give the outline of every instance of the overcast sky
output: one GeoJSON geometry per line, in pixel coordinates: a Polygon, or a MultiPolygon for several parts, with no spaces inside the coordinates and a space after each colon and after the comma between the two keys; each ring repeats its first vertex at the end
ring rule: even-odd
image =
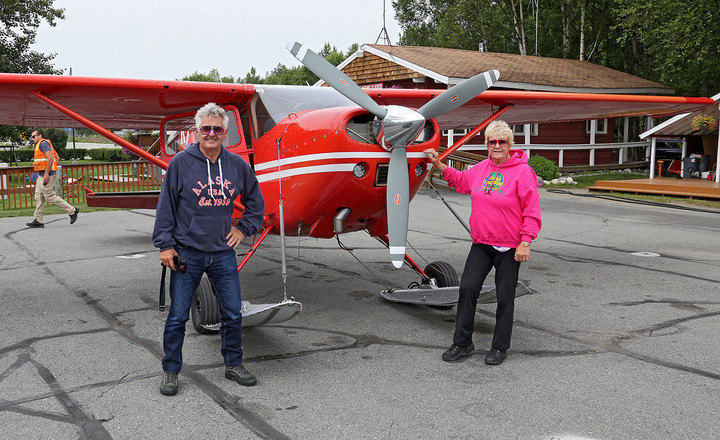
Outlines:
{"type": "MultiPolygon", "coordinates": [[[[196,71],[205,72],[216,67],[223,76],[243,77],[254,66],[261,77],[280,63],[289,67],[299,65],[285,47],[287,42],[298,40],[317,52],[327,41],[345,53],[351,44],[375,43],[383,25],[383,0],[268,0],[264,1],[222,0],[199,1],[195,0],[55,0],[54,6],[65,9],[65,18],[52,27],[44,23],[40,27],[34,49],[43,53],[56,53],[55,66],[80,76],[157,79],[179,79],[196,71]]],[[[386,28],[392,43],[396,45],[401,29],[395,19],[390,0],[386,0],[386,28]]]]}

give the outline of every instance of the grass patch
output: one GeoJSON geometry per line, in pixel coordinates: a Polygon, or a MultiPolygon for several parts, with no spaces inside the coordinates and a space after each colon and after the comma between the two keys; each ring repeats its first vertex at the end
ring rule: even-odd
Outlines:
{"type": "MultiPolygon", "coordinates": [[[[34,205],[33,207],[12,209],[0,209],[0,218],[15,217],[33,217],[35,209],[34,205]]],[[[115,208],[88,207],[86,202],[75,202],[67,200],[71,205],[79,208],[81,214],[84,213],[100,211],[114,211],[121,210],[123,209],[115,208]]],[[[53,205],[46,205],[44,212],[44,215],[66,214],[63,210],[53,205]]]]}
{"type": "Polygon", "coordinates": [[[590,186],[594,186],[597,180],[619,180],[642,179],[648,178],[648,175],[640,173],[629,173],[607,172],[603,172],[599,173],[596,172],[592,173],[581,173],[568,175],[578,184],[569,185],[567,184],[550,184],[543,186],[547,188],[586,188],[590,186]]]}

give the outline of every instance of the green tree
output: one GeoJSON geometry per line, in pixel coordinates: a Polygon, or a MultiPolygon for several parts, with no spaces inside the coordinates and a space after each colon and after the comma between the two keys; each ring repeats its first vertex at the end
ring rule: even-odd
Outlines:
{"type": "MultiPolygon", "coordinates": [[[[37,28],[43,20],[55,27],[56,21],[64,18],[64,10],[52,7],[54,0],[0,0],[0,72],[13,73],[60,74],[61,70],[55,69],[51,62],[55,55],[53,54],[46,55],[29,49],[36,39],[37,28]]],[[[7,126],[0,126],[0,139],[6,139],[18,144],[26,140],[28,133],[26,128],[7,126]]]]}
{"type": "Polygon", "coordinates": [[[196,71],[192,74],[186,76],[181,79],[183,81],[210,82],[234,83],[235,79],[231,76],[221,76],[219,72],[216,68],[212,68],[208,73],[201,73],[196,71]]]}

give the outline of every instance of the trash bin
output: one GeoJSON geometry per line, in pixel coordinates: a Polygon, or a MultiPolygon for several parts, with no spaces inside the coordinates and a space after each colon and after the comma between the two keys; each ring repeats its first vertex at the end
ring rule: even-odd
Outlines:
{"type": "Polygon", "coordinates": [[[701,156],[701,161],[699,165],[699,170],[700,172],[704,172],[708,171],[709,167],[710,155],[706,155],[704,154],[702,155],[701,156]]]}
{"type": "Polygon", "coordinates": [[[687,157],[683,159],[683,168],[686,174],[686,177],[690,177],[687,175],[689,174],[695,173],[699,171],[700,157],[687,157]]]}

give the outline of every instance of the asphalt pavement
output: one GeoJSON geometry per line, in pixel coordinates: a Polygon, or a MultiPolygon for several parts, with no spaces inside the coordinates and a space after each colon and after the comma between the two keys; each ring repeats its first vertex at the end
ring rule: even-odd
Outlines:
{"type": "MultiPolygon", "coordinates": [[[[174,439],[178,438],[359,439],[720,439],[720,214],[642,205],[542,191],[541,198],[544,226],[519,274],[538,293],[517,298],[512,346],[502,366],[483,364],[492,337],[494,305],[481,305],[476,316],[473,355],[451,364],[439,359],[452,340],[455,310],[391,303],[379,297],[381,289],[404,287],[420,278],[408,268],[394,269],[382,245],[363,232],[341,235],[344,251],[335,240],[287,237],[288,295],[303,303],[302,313],[286,323],[243,330],[245,366],[259,377],[256,387],[242,387],[224,378],[219,335],[199,335],[188,323],[178,396],[159,395],[161,340],[165,314],[157,310],[160,264],[150,239],[155,212],[143,210],[81,213],[73,226],[66,215],[47,216],[45,229],[27,229],[28,218],[0,218],[0,294],[3,316],[0,326],[0,439],[174,439]]],[[[424,191],[411,202],[410,255],[423,266],[435,260],[447,261],[461,273],[470,244],[468,234],[433,193],[424,191]]],[[[281,301],[283,295],[278,236],[269,237],[240,274],[244,298],[254,302],[281,301]]],[[[445,191],[444,196],[465,219],[469,216],[470,198],[445,191]]],[[[247,239],[237,251],[244,254],[250,246],[247,239]]]]}

